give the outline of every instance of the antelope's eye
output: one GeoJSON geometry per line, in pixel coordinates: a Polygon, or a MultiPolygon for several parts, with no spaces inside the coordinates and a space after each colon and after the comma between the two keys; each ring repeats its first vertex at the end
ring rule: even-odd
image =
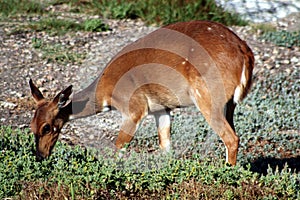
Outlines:
{"type": "Polygon", "coordinates": [[[48,124],[44,125],[44,126],[42,130],[42,134],[44,135],[50,132],[51,128],[49,124],[48,124]]]}

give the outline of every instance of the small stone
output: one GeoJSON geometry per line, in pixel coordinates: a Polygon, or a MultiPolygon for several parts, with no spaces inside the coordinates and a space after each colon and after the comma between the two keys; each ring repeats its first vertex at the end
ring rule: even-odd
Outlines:
{"type": "Polygon", "coordinates": [[[46,76],[47,80],[52,81],[54,80],[54,77],[52,75],[48,75],[46,76]]]}
{"type": "Polygon", "coordinates": [[[44,93],[49,91],[44,87],[41,87],[38,89],[44,93]]]}
{"type": "Polygon", "coordinates": [[[260,60],[260,55],[255,55],[254,58],[255,56],[255,60],[260,60]]]}
{"type": "Polygon", "coordinates": [[[284,59],[286,60],[284,60],[280,63],[285,64],[290,64],[290,60],[284,59]]]}
{"type": "Polygon", "coordinates": [[[269,59],[270,57],[270,55],[269,54],[265,54],[262,58],[263,61],[265,61],[269,59]]]}
{"type": "Polygon", "coordinates": [[[19,98],[24,97],[24,94],[20,93],[21,92],[16,92],[15,96],[19,98]]]}
{"type": "Polygon", "coordinates": [[[95,137],[92,133],[90,136],[89,134],[89,139],[92,140],[94,140],[95,137]]]}
{"type": "Polygon", "coordinates": [[[284,70],[288,73],[286,74],[291,74],[291,70],[292,69],[288,68],[284,70]]]}
{"type": "Polygon", "coordinates": [[[36,83],[38,86],[43,85],[43,81],[39,79],[35,81],[37,82],[36,83]]]}
{"type": "Polygon", "coordinates": [[[1,107],[5,109],[13,109],[17,107],[17,105],[13,103],[4,101],[0,101],[0,107],[1,107]]]}
{"type": "Polygon", "coordinates": [[[269,70],[273,68],[273,66],[268,64],[263,65],[265,66],[265,68],[269,70]]]}
{"type": "Polygon", "coordinates": [[[278,54],[279,52],[277,48],[274,48],[272,53],[274,54],[278,54]]]}
{"type": "Polygon", "coordinates": [[[299,59],[296,57],[292,57],[290,61],[293,63],[299,63],[299,59]]]}

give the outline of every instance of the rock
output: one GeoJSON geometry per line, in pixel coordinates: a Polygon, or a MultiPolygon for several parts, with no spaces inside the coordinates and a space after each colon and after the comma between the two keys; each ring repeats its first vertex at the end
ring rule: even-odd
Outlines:
{"type": "Polygon", "coordinates": [[[299,59],[296,57],[292,57],[290,61],[293,63],[299,63],[299,59]]]}
{"type": "Polygon", "coordinates": [[[284,59],[286,60],[281,61],[282,64],[290,64],[290,60],[284,59]]]}
{"type": "Polygon", "coordinates": [[[17,106],[15,103],[3,101],[0,101],[0,107],[4,109],[15,109],[17,106]]]}
{"type": "Polygon", "coordinates": [[[246,19],[256,22],[258,22],[277,21],[278,19],[286,17],[292,13],[299,12],[300,12],[300,1],[296,0],[292,0],[288,1],[284,0],[278,0],[274,1],[266,0],[243,0],[245,1],[237,0],[217,0],[216,2],[224,7],[225,9],[239,13],[245,16],[246,19]]]}

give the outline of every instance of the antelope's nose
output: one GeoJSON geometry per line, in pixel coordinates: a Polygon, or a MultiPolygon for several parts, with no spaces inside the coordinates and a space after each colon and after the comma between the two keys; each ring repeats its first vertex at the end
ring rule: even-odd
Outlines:
{"type": "Polygon", "coordinates": [[[36,161],[39,162],[43,161],[45,158],[45,156],[41,154],[41,153],[37,151],[36,154],[36,161]]]}

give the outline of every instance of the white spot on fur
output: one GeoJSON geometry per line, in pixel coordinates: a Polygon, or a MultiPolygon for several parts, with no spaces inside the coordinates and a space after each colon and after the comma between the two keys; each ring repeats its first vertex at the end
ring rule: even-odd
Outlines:
{"type": "Polygon", "coordinates": [[[184,66],[188,60],[188,58],[185,58],[185,62],[184,60],[182,63],[184,66]]]}
{"type": "Polygon", "coordinates": [[[210,27],[208,27],[207,30],[210,31],[213,29],[210,27]]]}

